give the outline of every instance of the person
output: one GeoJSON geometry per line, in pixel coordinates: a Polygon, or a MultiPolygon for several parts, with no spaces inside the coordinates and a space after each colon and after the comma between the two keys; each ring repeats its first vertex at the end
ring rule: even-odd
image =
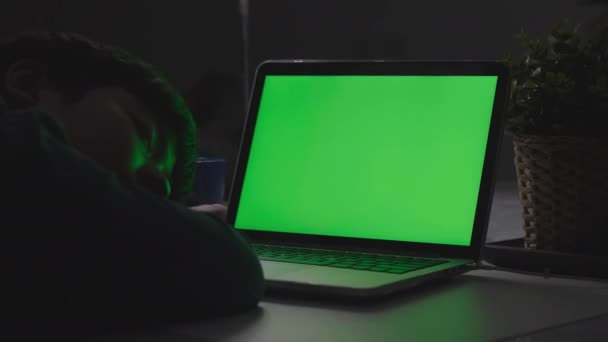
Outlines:
{"type": "Polygon", "coordinates": [[[178,203],[192,188],[193,161],[196,155],[194,120],[182,98],[159,71],[126,51],[70,33],[26,33],[0,43],[0,189],[1,226],[0,257],[3,266],[1,303],[5,326],[20,323],[39,331],[83,328],[127,327],[226,315],[255,308],[263,293],[263,278],[259,261],[245,239],[220,219],[223,209],[218,206],[201,206],[197,211],[178,203]]]}

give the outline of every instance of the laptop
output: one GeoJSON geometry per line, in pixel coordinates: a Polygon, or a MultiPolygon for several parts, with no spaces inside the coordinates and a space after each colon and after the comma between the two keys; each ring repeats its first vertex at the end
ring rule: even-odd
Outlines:
{"type": "Polygon", "coordinates": [[[265,62],[257,69],[228,208],[228,221],[250,241],[261,262],[269,292],[281,290],[354,297],[369,297],[385,295],[429,281],[462,273],[478,263],[488,224],[497,154],[502,134],[503,113],[508,91],[507,69],[497,62],[339,61],[282,60],[265,62]]]}

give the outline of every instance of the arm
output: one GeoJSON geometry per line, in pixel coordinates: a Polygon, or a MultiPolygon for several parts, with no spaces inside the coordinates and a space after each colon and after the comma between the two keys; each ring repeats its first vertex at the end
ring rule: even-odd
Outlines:
{"type": "Polygon", "coordinates": [[[0,111],[0,155],[3,159],[0,175],[2,214],[9,225],[2,227],[4,238],[0,240],[2,257],[9,264],[9,271],[3,275],[12,291],[11,303],[25,313],[53,311],[59,306],[67,310],[69,317],[126,320],[140,318],[155,320],[194,318],[227,314],[254,307],[262,295],[263,281],[260,265],[255,255],[241,236],[227,225],[206,214],[198,213],[150,194],[122,187],[113,176],[63,142],[52,125],[45,124],[45,116],[34,113],[5,114],[0,111]]]}

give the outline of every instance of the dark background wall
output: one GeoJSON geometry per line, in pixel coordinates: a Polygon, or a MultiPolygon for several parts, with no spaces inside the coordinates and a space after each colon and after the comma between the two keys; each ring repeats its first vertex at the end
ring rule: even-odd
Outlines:
{"type": "Polygon", "coordinates": [[[513,38],[513,34],[524,28],[532,34],[545,36],[550,27],[567,17],[577,21],[585,21],[599,11],[594,7],[582,7],[573,0],[520,0],[502,1],[468,0],[451,1],[445,0],[408,1],[390,0],[361,0],[357,1],[339,0],[328,1],[320,0],[294,1],[269,0],[259,1],[253,0],[251,5],[252,43],[252,61],[257,62],[269,57],[323,57],[348,58],[352,56],[436,59],[465,58],[493,59],[503,55],[508,51],[518,49],[518,44],[513,38]]]}
{"type": "MultiPolygon", "coordinates": [[[[270,58],[346,58],[495,59],[504,56],[507,51],[519,52],[520,48],[512,35],[524,28],[533,35],[544,37],[550,27],[566,17],[579,22],[587,22],[599,14],[599,8],[579,6],[575,0],[514,0],[508,1],[466,0],[460,1],[438,0],[414,1],[386,0],[310,0],[304,1],[282,0],[216,0],[208,1],[192,0],[152,1],[88,0],[4,0],[0,6],[0,34],[7,34],[30,29],[47,29],[79,32],[128,49],[158,66],[182,91],[187,91],[208,71],[224,71],[243,78],[245,52],[250,77],[257,63],[270,58]],[[249,9],[248,34],[243,36],[239,9],[249,9]],[[243,39],[247,39],[247,50],[243,49],[243,39]]],[[[506,179],[513,178],[509,137],[506,138],[499,177],[506,179]]],[[[239,130],[244,115],[242,103],[223,113],[232,126],[239,130]]],[[[226,150],[229,155],[235,153],[232,146],[226,150]]]]}
{"type": "Polygon", "coordinates": [[[3,0],[0,11],[0,33],[10,33],[32,29],[48,29],[78,32],[106,42],[126,48],[161,68],[182,90],[186,90],[206,72],[211,69],[222,71],[240,72],[242,52],[240,20],[235,1],[216,0],[212,1],[176,0],[169,2],[165,1],[77,0],[3,0]]]}

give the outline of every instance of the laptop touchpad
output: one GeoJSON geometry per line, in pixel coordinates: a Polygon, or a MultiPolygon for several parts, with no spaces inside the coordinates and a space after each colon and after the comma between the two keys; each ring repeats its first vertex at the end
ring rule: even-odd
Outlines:
{"type": "Polygon", "coordinates": [[[261,261],[261,263],[264,274],[265,279],[272,279],[285,274],[293,272],[301,271],[311,267],[310,265],[290,263],[279,262],[267,261],[261,261]]]}

